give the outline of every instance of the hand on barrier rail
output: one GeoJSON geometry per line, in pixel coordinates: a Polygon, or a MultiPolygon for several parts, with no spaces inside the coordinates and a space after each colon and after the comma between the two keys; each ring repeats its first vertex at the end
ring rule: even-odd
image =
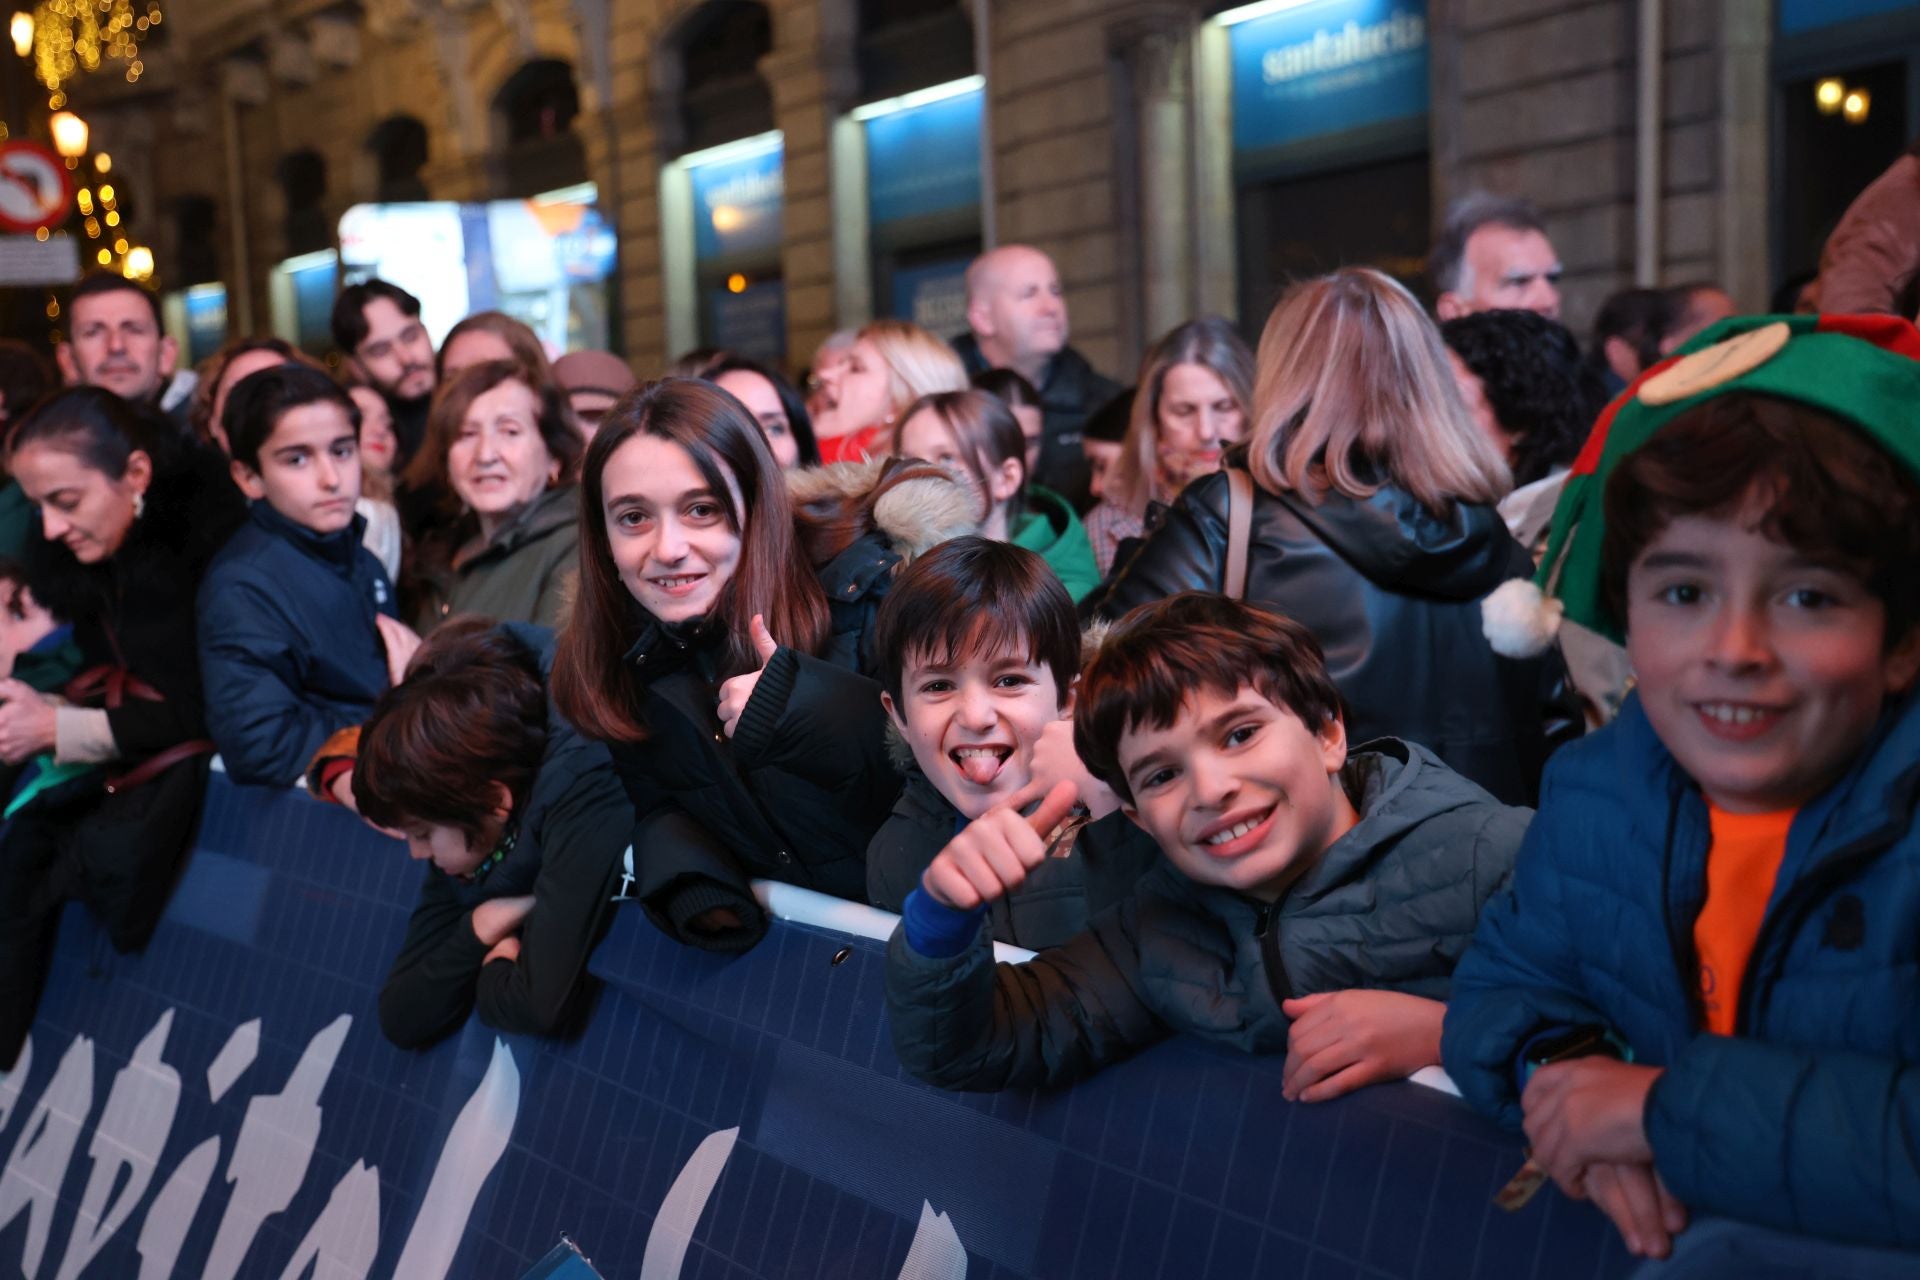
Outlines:
{"type": "Polygon", "coordinates": [[[768,630],[761,615],[756,614],[751,621],[752,638],[760,659],[760,669],[731,678],[721,684],[717,713],[727,738],[733,738],[740,717],[750,702],[764,668],[780,647],[768,630]]]}
{"type": "Polygon", "coordinates": [[[493,948],[518,931],[536,903],[532,894],[488,900],[475,906],[471,912],[470,923],[477,940],[493,948]]]}
{"type": "Polygon", "coordinates": [[[956,910],[970,911],[1005,896],[1023,882],[1028,872],[1048,858],[1052,833],[1069,815],[1078,799],[1074,782],[1067,779],[1054,784],[1033,814],[1022,816],[1020,810],[1042,792],[1032,783],[964,828],[935,858],[922,877],[922,888],[937,901],[956,910]]]}
{"type": "Polygon", "coordinates": [[[1686,1229],[1688,1212],[1669,1192],[1650,1163],[1600,1162],[1585,1168],[1580,1198],[1590,1199],[1618,1228],[1628,1250],[1633,1255],[1657,1259],[1669,1256],[1672,1239],[1686,1229]]]}
{"type": "Polygon", "coordinates": [[[56,703],[21,681],[9,677],[0,680],[0,759],[9,764],[16,764],[54,749],[57,723],[56,703]]]}
{"type": "Polygon", "coordinates": [[[1287,1100],[1311,1103],[1332,1099],[1372,1083],[1406,1078],[1419,1069],[1439,1063],[1443,1002],[1391,991],[1354,989],[1303,996],[1283,1002],[1282,1011],[1291,1019],[1281,1092],[1287,1100]]]}

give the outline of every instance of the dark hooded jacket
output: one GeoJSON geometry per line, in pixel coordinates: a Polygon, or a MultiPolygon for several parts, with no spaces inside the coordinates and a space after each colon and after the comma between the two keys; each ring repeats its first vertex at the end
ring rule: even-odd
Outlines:
{"type": "MultiPolygon", "coordinates": [[[[1140,878],[1160,860],[1158,846],[1142,829],[1117,812],[1080,829],[1071,856],[1051,858],[1032,870],[1018,889],[991,904],[988,929],[995,940],[1034,950],[1062,944],[1085,928],[1092,917],[1129,895],[1140,878]]],[[[965,825],[965,819],[918,767],[909,766],[904,787],[890,817],[873,838],[867,853],[867,890],[872,905],[897,914],[931,862],[965,825]]]]}
{"type": "Polygon", "coordinates": [[[392,589],[380,564],[361,543],[365,520],[356,515],[347,528],[323,537],[290,521],[260,500],[201,580],[197,606],[200,660],[205,683],[208,725],[228,773],[237,782],[285,786],[295,783],[318,748],[334,731],[362,721],[389,682],[388,663],[375,616],[396,616],[392,589]]]}
{"type": "MultiPolygon", "coordinates": [[[[1348,737],[1395,736],[1429,747],[1446,764],[1508,803],[1532,803],[1548,752],[1581,733],[1584,723],[1557,653],[1529,661],[1496,656],[1482,632],[1479,601],[1506,579],[1531,576],[1535,566],[1492,507],[1458,503],[1447,518],[1436,517],[1405,491],[1389,484],[1364,501],[1329,492],[1317,505],[1295,493],[1271,494],[1255,485],[1245,599],[1275,608],[1309,628],[1323,647],[1328,670],[1347,705],[1348,737]]],[[[1228,550],[1228,479],[1224,471],[1192,482],[1169,509],[1163,523],[1086,607],[1096,616],[1115,620],[1132,608],[1185,590],[1222,591],[1228,550]]]]}
{"type": "Polygon", "coordinates": [[[994,964],[985,927],[965,953],[946,959],[923,957],[897,928],[888,948],[888,1002],[896,1054],[912,1073],[944,1088],[972,1090],[1061,1086],[1180,1031],[1251,1053],[1284,1053],[1290,1022],[1280,1007],[1287,998],[1354,988],[1385,989],[1443,1001],[1483,904],[1508,879],[1531,812],[1502,805],[1415,745],[1382,739],[1352,754],[1340,778],[1360,818],[1275,904],[1191,880],[1165,860],[1142,878],[1132,895],[1094,920],[1084,933],[1022,965],[994,964]]]}
{"type": "MultiPolygon", "coordinates": [[[[476,881],[456,878],[429,864],[405,938],[379,997],[379,1017],[383,1034],[401,1048],[421,1048],[458,1029],[474,1011],[483,1023],[509,1033],[551,1034],[564,1028],[582,993],[588,956],[605,931],[620,883],[633,814],[604,746],[581,737],[549,703],[547,744],[530,792],[514,822],[516,834],[511,852],[476,881]],[[519,959],[486,961],[490,947],[479,940],[470,924],[473,908],[490,899],[532,894],[537,902],[521,928],[519,959]]],[[[509,623],[504,629],[538,656],[543,681],[551,675],[552,635],[543,628],[509,623]]]]}
{"type": "Polygon", "coordinates": [[[660,928],[681,942],[718,950],[745,950],[759,941],[767,926],[749,883],[755,877],[783,881],[855,901],[865,900],[865,849],[898,797],[901,778],[888,757],[878,685],[829,661],[783,647],[768,661],[730,739],[717,718],[718,691],[725,678],[723,637],[708,623],[665,625],[645,614],[639,637],[626,656],[635,671],[645,740],[611,746],[613,759],[635,807],[635,885],[632,892],[660,928]],[[716,908],[733,912],[741,927],[716,933],[688,927],[716,908]]]}
{"type": "MultiPolygon", "coordinates": [[[[1088,505],[1091,469],[1081,445],[1086,418],[1121,392],[1121,385],[1096,371],[1083,355],[1069,345],[1052,358],[1039,389],[1043,411],[1042,443],[1039,463],[1032,479],[1066,498],[1078,510],[1088,505]]],[[[970,377],[991,369],[973,334],[967,333],[952,342],[970,377]]]]}

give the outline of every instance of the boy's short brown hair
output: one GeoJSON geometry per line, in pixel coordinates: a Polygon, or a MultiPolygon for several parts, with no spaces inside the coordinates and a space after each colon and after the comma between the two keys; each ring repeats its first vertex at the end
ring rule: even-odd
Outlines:
{"type": "Polygon", "coordinates": [[[1920,487],[1908,468],[1847,422],[1806,404],[1759,394],[1735,392],[1681,414],[1618,464],[1605,487],[1601,595],[1603,605],[1624,632],[1627,617],[1626,590],[1629,568],[1675,519],[1688,516],[1733,517],[1757,492],[1767,507],[1757,531],[1813,561],[1858,577],[1887,610],[1886,646],[1891,649],[1920,619],[1920,487]]]}
{"type": "Polygon", "coordinates": [[[1134,609],[1115,626],[1083,673],[1073,722],[1076,751],[1089,770],[1131,805],[1133,799],[1117,754],[1122,735],[1141,726],[1160,730],[1172,725],[1189,696],[1203,689],[1231,697],[1247,684],[1316,731],[1329,720],[1344,719],[1343,701],[1326,668],[1321,646],[1307,628],[1274,610],[1215,594],[1188,591],[1134,609]]]}
{"type": "Polygon", "coordinates": [[[955,663],[971,656],[1023,651],[1031,662],[1050,668],[1063,703],[1080,669],[1080,636],[1074,603],[1054,572],[1035,551],[973,535],[942,542],[902,571],[878,611],[874,628],[876,678],[901,709],[904,673],[910,657],[927,656],[944,663],[955,663]]]}
{"type": "Polygon", "coordinates": [[[491,619],[465,615],[437,628],[411,659],[404,681],[379,697],[362,732],[352,786],[361,815],[389,828],[416,822],[461,829],[471,843],[486,826],[490,811],[489,784],[497,781],[507,788],[517,815],[529,798],[547,743],[547,700],[536,653],[491,619]]]}

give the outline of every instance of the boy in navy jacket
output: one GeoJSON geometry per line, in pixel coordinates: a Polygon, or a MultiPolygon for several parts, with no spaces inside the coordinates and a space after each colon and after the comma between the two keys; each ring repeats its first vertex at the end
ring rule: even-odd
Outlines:
{"type": "MultiPolygon", "coordinates": [[[[1689,1229],[1689,1214],[1712,1214],[1753,1226],[1871,1246],[1920,1247],[1920,704],[1912,695],[1920,654],[1920,444],[1911,417],[1920,398],[1920,331],[1888,316],[1729,320],[1631,387],[1597,424],[1557,513],[1542,572],[1572,620],[1625,640],[1639,684],[1614,724],[1555,757],[1509,893],[1490,904],[1456,976],[1443,1032],[1444,1063],[1469,1101],[1530,1137],[1532,1164],[1571,1195],[1596,1201],[1643,1256],[1724,1248],[1731,1223],[1689,1229]]],[[[1768,1239],[1764,1252],[1781,1271],[1866,1265],[1815,1242],[1768,1239]]]]}
{"type": "Polygon", "coordinates": [[[360,485],[357,408],[343,390],[320,371],[291,363],[251,374],[232,390],[227,411],[233,481],[251,500],[250,518],[230,539],[203,577],[197,600],[199,646],[209,728],[230,776],[241,782],[291,786],[330,733],[363,720],[419,642],[395,617],[393,590],[380,564],[361,542],[363,519],[355,511],[360,485]]]}

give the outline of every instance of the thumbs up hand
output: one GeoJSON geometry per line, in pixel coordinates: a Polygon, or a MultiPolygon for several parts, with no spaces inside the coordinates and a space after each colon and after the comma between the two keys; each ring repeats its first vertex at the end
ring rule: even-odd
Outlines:
{"type": "Polygon", "coordinates": [[[936,857],[922,876],[922,889],[934,899],[955,910],[969,911],[1000,899],[1023,883],[1028,873],[1048,857],[1048,839],[1072,811],[1078,797],[1074,782],[1063,780],[1053,785],[1032,815],[1022,816],[1019,808],[1032,800],[1036,789],[1031,785],[967,825],[936,857]]]}
{"type": "Polygon", "coordinates": [[[763,671],[780,647],[766,627],[762,615],[755,614],[751,623],[751,635],[760,660],[760,669],[730,678],[721,685],[717,713],[727,738],[733,738],[740,717],[749,703],[763,671]]]}

